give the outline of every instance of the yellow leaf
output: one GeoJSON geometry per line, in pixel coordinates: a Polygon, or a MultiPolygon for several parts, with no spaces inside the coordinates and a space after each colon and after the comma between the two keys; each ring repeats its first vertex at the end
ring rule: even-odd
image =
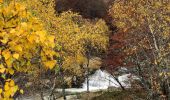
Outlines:
{"type": "MultiPolygon", "coordinates": [[[[4,95],[5,98],[9,98],[11,93],[10,91],[6,91],[5,90],[4,95]]],[[[9,99],[5,99],[7,100],[9,99]]]]}
{"type": "Polygon", "coordinates": [[[31,43],[33,43],[35,41],[36,37],[35,35],[31,35],[27,37],[28,41],[31,43]]]}
{"type": "Polygon", "coordinates": [[[8,38],[4,38],[4,39],[0,41],[5,44],[8,42],[8,38]]]}
{"type": "Polygon", "coordinates": [[[10,88],[8,84],[5,84],[4,89],[6,91],[8,91],[10,88]]]}
{"type": "Polygon", "coordinates": [[[13,87],[15,84],[15,83],[12,79],[9,83],[9,86],[13,87]]]}
{"type": "Polygon", "coordinates": [[[0,88],[0,95],[2,92],[2,88],[0,88]]]}
{"type": "Polygon", "coordinates": [[[0,64],[0,68],[4,68],[3,64],[0,64]]]}
{"type": "Polygon", "coordinates": [[[57,61],[54,60],[50,61],[44,62],[44,65],[49,68],[51,69],[55,66],[56,62],[57,61]]]}
{"type": "Polygon", "coordinates": [[[13,60],[9,59],[5,61],[7,65],[7,67],[12,67],[12,61],[13,60]]]}
{"type": "Polygon", "coordinates": [[[48,35],[48,39],[49,41],[51,42],[49,43],[54,42],[55,36],[50,35],[49,37],[48,35]]]}
{"type": "Polygon", "coordinates": [[[11,33],[16,33],[16,30],[15,29],[11,29],[10,32],[11,33]]]}
{"type": "Polygon", "coordinates": [[[18,51],[22,52],[22,46],[21,45],[17,45],[16,47],[15,45],[15,50],[18,51]]]}
{"type": "Polygon", "coordinates": [[[16,5],[16,9],[21,11],[26,9],[25,6],[18,3],[16,5]]]}
{"type": "Polygon", "coordinates": [[[19,54],[15,53],[14,55],[13,53],[13,57],[16,59],[20,58],[19,57],[19,54]]]}
{"type": "Polygon", "coordinates": [[[18,90],[18,86],[17,85],[13,87],[13,91],[16,92],[18,90]]]}
{"type": "Polygon", "coordinates": [[[4,73],[6,69],[7,68],[0,68],[0,73],[4,73]]]}
{"type": "Polygon", "coordinates": [[[9,59],[11,55],[10,51],[8,50],[6,50],[2,52],[2,54],[5,58],[5,60],[9,59]]]}
{"type": "Polygon", "coordinates": [[[20,93],[23,94],[24,93],[23,89],[20,89],[20,93]]]}
{"type": "Polygon", "coordinates": [[[14,74],[14,70],[11,68],[9,68],[8,71],[12,76],[14,74]]]}
{"type": "Polygon", "coordinates": [[[24,28],[27,28],[27,24],[28,23],[24,22],[22,24],[21,22],[21,26],[24,28]]]}
{"type": "Polygon", "coordinates": [[[46,37],[46,32],[44,31],[37,31],[36,34],[39,35],[40,41],[43,42],[44,42],[44,41],[46,37]]]}

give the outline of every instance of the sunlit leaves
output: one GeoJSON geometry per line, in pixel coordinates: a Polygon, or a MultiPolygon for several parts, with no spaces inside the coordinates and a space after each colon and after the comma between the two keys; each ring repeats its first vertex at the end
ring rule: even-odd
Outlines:
{"type": "Polygon", "coordinates": [[[4,2],[2,1],[4,0],[0,0],[0,3],[4,2]]]}
{"type": "Polygon", "coordinates": [[[6,69],[3,64],[0,64],[0,73],[4,73],[6,69]]]}
{"type": "MultiPolygon", "coordinates": [[[[79,65],[83,63],[85,64],[87,60],[86,59],[86,52],[87,52],[89,48],[87,48],[88,46],[96,50],[95,52],[107,50],[106,49],[108,41],[108,28],[106,24],[103,20],[97,20],[93,21],[91,20],[85,19],[80,15],[76,13],[69,11],[61,13],[62,14],[55,13],[55,0],[45,0],[49,3],[45,3],[45,1],[34,0],[28,0],[28,7],[30,7],[35,15],[35,16],[39,16],[42,21],[46,23],[46,28],[48,32],[54,33],[55,37],[53,35],[47,37],[49,42],[52,44],[49,44],[53,47],[57,45],[56,50],[56,51],[60,51],[63,57],[63,66],[64,70],[66,70],[72,73],[72,74],[81,73],[81,68],[79,65]],[[63,47],[58,49],[58,43],[61,47],[63,47]],[[55,44],[53,44],[52,41],[55,41],[55,44]]],[[[40,54],[45,55],[49,55],[49,57],[52,61],[50,53],[51,54],[54,52],[51,52],[47,49],[44,48],[42,53],[40,54]]],[[[28,37],[29,41],[36,41],[32,38],[36,36],[35,35],[34,36],[30,36],[28,37]]],[[[46,66],[48,66],[53,63],[46,62],[46,66]]],[[[43,61],[47,59],[47,57],[42,57],[43,61]]],[[[44,42],[46,46],[47,42],[44,42]]],[[[44,37],[43,35],[40,37],[44,37]]]]}
{"type": "Polygon", "coordinates": [[[9,69],[8,67],[7,72],[12,75],[14,74],[14,69],[10,68],[9,69]]]}
{"type": "Polygon", "coordinates": [[[107,45],[108,41],[108,28],[103,20],[97,20],[93,22],[91,22],[88,20],[81,18],[83,17],[79,15],[70,11],[62,13],[59,17],[58,15],[56,18],[56,30],[57,34],[56,35],[57,39],[56,41],[60,44],[62,45],[63,53],[64,57],[63,68],[67,71],[72,73],[73,74],[79,75],[83,74],[82,71],[83,71],[80,66],[82,64],[86,64],[87,60],[87,56],[86,54],[87,52],[91,52],[91,53],[95,51],[96,53],[96,54],[103,50],[103,51],[106,50],[107,45]],[[94,51],[90,50],[91,47],[92,49],[93,47],[94,51]]]}
{"type": "Polygon", "coordinates": [[[48,61],[44,62],[44,65],[48,68],[53,69],[56,64],[56,60],[50,60],[52,61],[48,61]]]}
{"type": "Polygon", "coordinates": [[[21,89],[20,88],[20,93],[23,94],[25,92],[21,89]]]}
{"type": "Polygon", "coordinates": [[[11,52],[7,49],[8,50],[4,50],[2,53],[3,57],[4,55],[5,60],[8,60],[11,56],[11,52]]]}
{"type": "Polygon", "coordinates": [[[27,37],[28,41],[32,44],[35,42],[37,37],[35,36],[37,35],[32,34],[28,36],[27,37]]]}
{"type": "Polygon", "coordinates": [[[16,59],[20,58],[19,57],[19,54],[15,53],[14,55],[13,53],[13,57],[16,59]]]}
{"type": "MultiPolygon", "coordinates": [[[[24,2],[12,0],[8,2],[4,0],[4,2],[0,1],[0,13],[2,13],[0,16],[0,25],[1,23],[0,30],[0,70],[1,78],[3,78],[5,82],[5,84],[0,85],[0,87],[2,87],[0,95],[0,99],[4,98],[5,99],[9,99],[13,97],[14,95],[19,89],[17,85],[15,85],[15,82],[11,79],[6,80],[6,76],[10,75],[14,75],[15,71],[19,71],[19,72],[24,70],[29,71],[30,67],[36,66],[37,64],[32,62],[35,62],[42,63],[42,66],[46,66],[47,68],[52,69],[56,64],[55,59],[54,61],[53,57],[56,53],[53,49],[55,46],[54,39],[55,41],[55,36],[52,35],[46,31],[45,31],[42,23],[39,19],[35,17],[27,10],[25,5],[24,2]],[[48,53],[43,53],[45,52],[50,52],[48,53]],[[45,59],[40,59],[42,58],[47,58],[45,59]],[[38,59],[36,58],[39,57],[38,59]],[[33,59],[34,61],[31,60],[33,59]],[[38,62],[41,61],[43,62],[38,62]]],[[[23,94],[23,90],[19,90],[21,91],[19,92],[23,94]]]]}
{"type": "MultiPolygon", "coordinates": [[[[3,96],[4,98],[8,100],[8,99],[12,99],[12,98],[14,95],[19,89],[17,85],[15,85],[14,81],[10,79],[6,80],[4,88],[4,92],[1,91],[1,97],[3,96]]],[[[2,99],[3,98],[1,98],[1,99],[2,99]]]]}

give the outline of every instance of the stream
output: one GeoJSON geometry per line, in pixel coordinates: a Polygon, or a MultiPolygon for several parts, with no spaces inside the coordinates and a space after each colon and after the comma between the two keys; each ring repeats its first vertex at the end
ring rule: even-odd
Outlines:
{"type": "MultiPolygon", "coordinates": [[[[89,91],[92,92],[102,91],[106,90],[110,87],[115,88],[120,88],[120,85],[118,83],[111,74],[110,75],[107,71],[98,69],[95,73],[89,76],[89,91]]],[[[118,79],[122,85],[123,86],[126,88],[130,88],[131,87],[130,80],[135,78],[136,77],[131,77],[130,78],[131,74],[125,74],[118,76],[118,79]]],[[[65,90],[67,94],[82,93],[87,91],[87,80],[86,80],[82,83],[82,87],[80,88],[69,88],[65,89],[65,90]]],[[[40,95],[36,94],[33,95],[29,97],[23,97],[17,100],[41,100],[40,97],[40,95]]],[[[59,93],[63,92],[62,91],[62,89],[56,89],[55,91],[59,93]]],[[[76,95],[72,95],[72,96],[68,98],[70,98],[76,95]]],[[[45,97],[46,99],[44,100],[48,100],[47,98],[49,97],[45,97]]],[[[69,100],[73,100],[71,99],[66,99],[69,100]]],[[[61,100],[63,99],[59,99],[57,100],[61,100]]],[[[48,93],[45,94],[48,95],[48,93]]]]}

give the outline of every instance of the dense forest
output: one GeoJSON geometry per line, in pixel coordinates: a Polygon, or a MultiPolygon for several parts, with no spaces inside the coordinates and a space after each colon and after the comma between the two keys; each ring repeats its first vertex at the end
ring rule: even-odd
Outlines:
{"type": "Polygon", "coordinates": [[[19,97],[26,96],[36,93],[40,95],[41,100],[63,100],[57,98],[62,96],[64,100],[117,100],[170,100],[170,37],[170,0],[0,0],[0,100],[33,100],[31,99],[19,99],[19,97]],[[95,93],[91,93],[89,85],[90,75],[93,75],[98,69],[106,71],[115,79],[120,87],[118,88],[108,88],[108,91],[104,90],[95,93]],[[84,81],[87,82],[87,91],[79,94],[78,93],[79,99],[69,99],[65,97],[69,94],[64,90],[67,88],[81,88],[84,81]],[[130,88],[126,88],[121,82],[118,77],[123,73],[119,70],[123,68],[126,69],[126,73],[130,74],[129,76],[131,84],[130,88]],[[59,97],[56,91],[58,88],[62,89],[59,97]],[[44,99],[46,92],[48,92],[48,99],[44,99]],[[136,79],[132,79],[133,76],[137,77],[136,79]]]}

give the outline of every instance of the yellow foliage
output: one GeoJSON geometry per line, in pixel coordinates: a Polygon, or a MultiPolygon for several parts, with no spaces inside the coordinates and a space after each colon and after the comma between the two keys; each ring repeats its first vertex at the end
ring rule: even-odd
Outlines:
{"type": "Polygon", "coordinates": [[[0,68],[0,73],[4,73],[6,69],[7,68],[0,68]]]}
{"type": "Polygon", "coordinates": [[[15,85],[14,81],[12,79],[9,83],[9,87],[10,85],[11,87],[15,85]]]}
{"type": "Polygon", "coordinates": [[[109,32],[108,28],[103,20],[98,20],[91,22],[88,20],[81,18],[83,17],[79,15],[70,11],[69,11],[61,14],[60,16],[56,17],[56,23],[57,23],[56,27],[57,35],[56,34],[57,39],[57,43],[62,44],[63,50],[64,59],[65,59],[63,63],[64,69],[70,72],[74,75],[75,74],[77,75],[83,74],[83,69],[82,71],[80,65],[86,64],[87,62],[87,56],[86,54],[87,52],[92,53],[92,52],[96,54],[103,50],[104,51],[106,50],[108,42],[108,32],[109,32]],[[92,48],[93,50],[93,51],[91,50],[92,48]]]}
{"type": "Polygon", "coordinates": [[[2,93],[2,89],[0,87],[0,95],[2,93]]]}
{"type": "Polygon", "coordinates": [[[20,88],[20,93],[23,94],[25,92],[21,89],[20,88]]]}
{"type": "MultiPolygon", "coordinates": [[[[52,48],[53,47],[58,44],[62,46],[62,49],[56,49],[60,51],[60,55],[62,54],[63,59],[64,57],[63,66],[64,70],[70,72],[72,75],[77,74],[83,74],[83,72],[80,66],[80,64],[85,64],[87,61],[87,57],[86,52],[91,51],[89,52],[93,52],[87,47],[90,47],[96,50],[96,54],[101,51],[105,51],[107,47],[108,41],[109,41],[107,32],[108,33],[109,32],[108,28],[105,22],[102,20],[90,21],[92,20],[85,19],[80,15],[76,13],[69,11],[59,14],[55,12],[55,0],[47,0],[43,1],[35,0],[27,0],[28,7],[35,13],[35,16],[39,16],[42,21],[46,23],[46,28],[48,32],[53,33],[54,33],[55,37],[53,36],[49,36],[48,38],[49,42],[51,41],[55,41],[55,45],[51,43],[52,48]],[[56,40],[54,39],[57,38],[56,40]]],[[[43,49],[44,53],[41,54],[47,54],[50,52],[46,50],[48,49],[43,49]]],[[[47,57],[43,57],[44,61],[47,57]]],[[[34,41],[31,38],[30,41],[34,41]]],[[[49,65],[48,62],[47,65],[49,65]]]]}
{"type": "Polygon", "coordinates": [[[8,60],[11,56],[11,54],[9,50],[7,49],[3,51],[2,54],[4,56],[5,60],[8,60]]]}
{"type": "Polygon", "coordinates": [[[14,55],[13,53],[13,57],[16,59],[20,58],[19,57],[19,54],[15,53],[14,55]]]}
{"type": "Polygon", "coordinates": [[[53,61],[48,61],[44,62],[44,64],[46,67],[51,69],[54,68],[55,64],[56,66],[56,60],[51,60],[53,61]]]}
{"type": "Polygon", "coordinates": [[[141,34],[147,31],[151,31],[149,30],[149,26],[152,26],[153,31],[158,34],[162,35],[164,37],[169,37],[169,30],[170,30],[169,26],[168,22],[169,23],[168,19],[170,19],[169,13],[169,9],[170,3],[167,1],[162,2],[164,1],[157,0],[149,2],[147,1],[149,0],[133,0],[135,1],[129,0],[124,0],[118,1],[120,0],[115,0],[114,4],[113,5],[110,10],[110,14],[113,18],[114,19],[114,23],[121,29],[126,29],[124,28],[130,29],[131,32],[136,32],[137,30],[139,34],[139,31],[141,34]]]}
{"type": "Polygon", "coordinates": [[[2,1],[4,0],[0,0],[0,3],[4,2],[2,1]]]}
{"type": "Polygon", "coordinates": [[[0,73],[4,73],[6,69],[3,65],[4,64],[0,64],[0,73]]]}
{"type": "MultiPolygon", "coordinates": [[[[18,87],[17,85],[16,86],[13,80],[9,79],[5,82],[4,91],[1,89],[2,91],[0,91],[1,92],[1,96],[0,97],[5,97],[3,99],[6,100],[6,99],[9,100],[9,99],[11,100],[15,93],[20,89],[18,87]]],[[[2,98],[1,98],[2,99],[2,98]]]]}
{"type": "MultiPolygon", "coordinates": [[[[56,62],[53,58],[53,56],[57,54],[54,50],[55,44],[54,42],[56,37],[46,31],[43,25],[41,20],[37,18],[29,11],[26,8],[25,2],[18,0],[9,0],[11,1],[5,0],[0,0],[0,52],[0,74],[7,75],[9,74],[14,75],[15,72],[25,70],[29,71],[30,67],[36,66],[36,64],[30,63],[33,58],[41,55],[41,58],[49,58],[47,59],[43,59],[43,62],[39,62],[43,64],[48,68],[51,69],[55,66],[56,62]],[[47,51],[49,52],[53,52],[52,53],[44,54],[46,53],[43,53],[47,51]],[[45,62],[47,63],[42,63],[45,62]]],[[[1,77],[3,78],[5,82],[4,86],[0,90],[0,99],[2,99],[7,100],[11,99],[14,95],[19,89],[19,88],[12,79],[9,80],[5,79],[9,77],[1,77]]],[[[23,94],[23,90],[19,90],[21,91],[19,92],[23,94]]]]}
{"type": "Polygon", "coordinates": [[[8,68],[7,71],[8,73],[9,71],[9,74],[13,75],[14,74],[14,70],[12,68],[8,68]]]}
{"type": "Polygon", "coordinates": [[[16,45],[18,46],[14,46],[14,50],[17,52],[22,52],[22,50],[23,50],[21,45],[16,45]]]}

